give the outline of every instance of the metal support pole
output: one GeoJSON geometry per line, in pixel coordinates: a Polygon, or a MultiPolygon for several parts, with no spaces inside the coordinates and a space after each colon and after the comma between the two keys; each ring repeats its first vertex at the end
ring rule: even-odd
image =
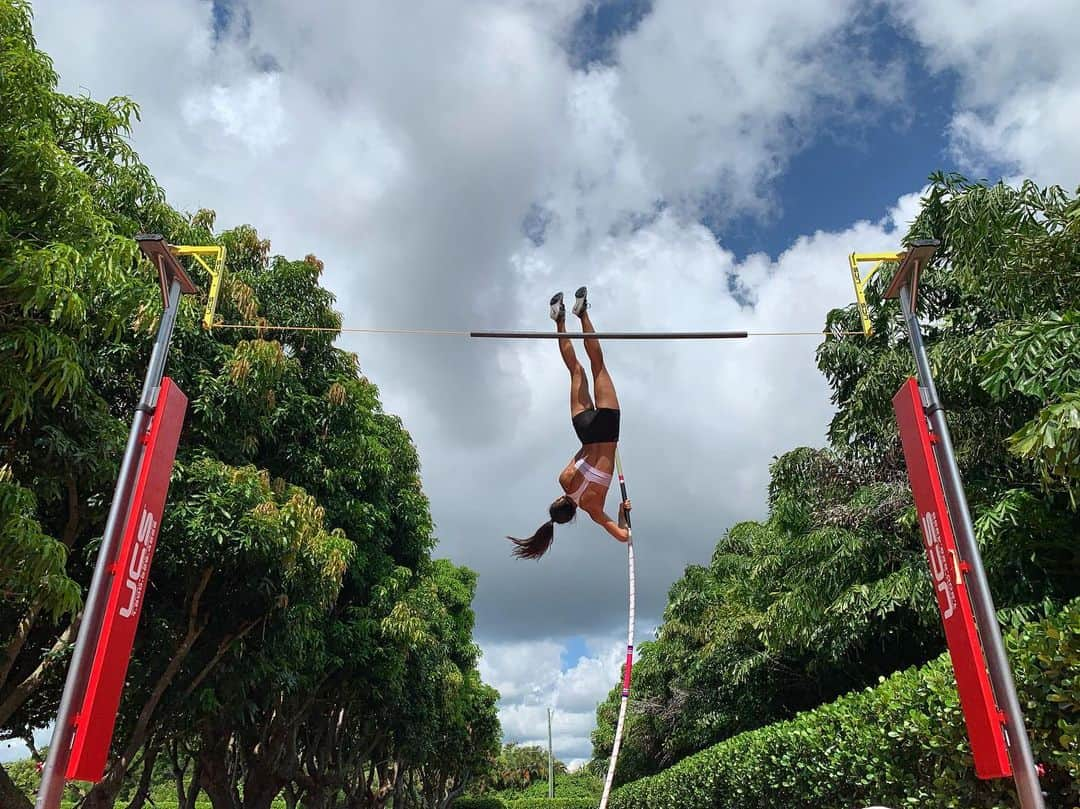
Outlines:
{"type": "Polygon", "coordinates": [[[1005,650],[994,604],[979,550],[949,431],[935,385],[922,339],[920,327],[912,306],[910,287],[906,284],[899,289],[900,302],[925,399],[925,410],[937,438],[934,448],[959,550],[968,566],[965,576],[972,602],[995,696],[1005,715],[1007,747],[1021,809],[1044,809],[1045,805],[1011,667],[1005,650]]]}
{"type": "Polygon", "coordinates": [[[548,751],[549,755],[548,780],[548,799],[554,798],[554,766],[552,736],[552,709],[548,708],[547,712],[548,724],[548,751]]]}
{"type": "Polygon", "coordinates": [[[141,441],[156,402],[182,293],[180,282],[174,278],[170,285],[167,305],[164,310],[124,453],[112,502],[79,626],[76,643],[68,671],[53,734],[36,801],[36,809],[58,809],[62,798],[77,716],[87,684],[93,656],[98,643],[102,619],[110,588],[111,568],[118,553],[120,540],[129,509],[132,488],[143,450],[141,441]]]}

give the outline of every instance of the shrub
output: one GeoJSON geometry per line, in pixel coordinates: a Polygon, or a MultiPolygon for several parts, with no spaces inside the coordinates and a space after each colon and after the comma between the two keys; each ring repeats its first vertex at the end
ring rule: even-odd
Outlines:
{"type": "MultiPolygon", "coordinates": [[[[1011,779],[980,781],[976,779],[951,667],[945,655],[922,668],[903,671],[883,680],[877,687],[854,693],[790,720],[736,736],[686,759],[662,773],[627,784],[611,795],[610,809],[773,809],[846,809],[858,805],[881,804],[897,807],[942,807],[970,809],[1000,809],[1017,805],[1011,779]]],[[[1009,634],[1007,641],[1035,754],[1048,770],[1042,781],[1050,806],[1080,806],[1080,601],[1074,602],[1052,619],[1031,623],[1009,634]]]]}
{"type": "MultiPolygon", "coordinates": [[[[571,773],[556,773],[554,789],[556,799],[590,799],[593,804],[598,804],[602,793],[603,779],[582,770],[571,773]]],[[[548,785],[546,778],[542,780],[535,780],[522,790],[503,790],[494,794],[508,804],[530,798],[541,798],[547,801],[548,785]]]]}

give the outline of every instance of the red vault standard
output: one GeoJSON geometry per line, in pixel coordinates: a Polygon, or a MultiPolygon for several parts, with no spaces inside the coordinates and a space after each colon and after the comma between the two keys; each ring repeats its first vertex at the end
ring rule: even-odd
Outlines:
{"type": "Polygon", "coordinates": [[[957,550],[951,522],[917,381],[911,377],[895,394],[893,404],[932,578],[973,754],[976,776],[985,779],[1008,777],[1012,772],[1005,742],[1003,715],[996,704],[963,573],[967,569],[957,550]]]}
{"type": "Polygon", "coordinates": [[[84,697],[77,718],[71,756],[66,774],[67,779],[97,781],[102,778],[112,737],[165,502],[177,447],[188,401],[183,392],[167,376],[162,382],[155,412],[143,440],[144,450],[136,477],[119,553],[113,567],[108,599],[84,697]]]}

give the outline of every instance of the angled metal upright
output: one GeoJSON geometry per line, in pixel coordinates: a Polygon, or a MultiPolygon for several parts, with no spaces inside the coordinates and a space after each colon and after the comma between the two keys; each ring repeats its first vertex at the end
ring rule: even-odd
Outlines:
{"type": "Polygon", "coordinates": [[[145,437],[157,404],[167,357],[181,298],[185,295],[196,294],[198,290],[162,235],[143,234],[135,237],[142,252],[158,270],[163,302],[163,311],[139,400],[136,406],[101,544],[79,625],[76,643],[67,673],[64,688],[36,803],[36,809],[58,809],[68,773],[79,710],[86,693],[92,665],[98,645],[122,537],[129,514],[136,477],[145,449],[145,437]]]}
{"type": "MultiPolygon", "coordinates": [[[[940,244],[937,240],[915,241],[909,249],[895,256],[900,263],[884,294],[885,299],[899,299],[911,349],[916,364],[922,413],[931,430],[929,442],[936,465],[959,557],[949,568],[947,577],[965,585],[977,625],[977,633],[1002,724],[1009,762],[1022,809],[1042,809],[1045,805],[1012,670],[1005,650],[1001,631],[977,541],[943,406],[937,392],[916,313],[919,277],[940,244]]],[[[929,549],[932,537],[926,537],[929,549]]]]}

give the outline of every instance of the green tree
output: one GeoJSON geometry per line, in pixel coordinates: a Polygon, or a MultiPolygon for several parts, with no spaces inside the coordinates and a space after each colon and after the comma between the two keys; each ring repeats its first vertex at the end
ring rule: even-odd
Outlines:
{"type": "MultiPolygon", "coordinates": [[[[515,743],[506,743],[499,752],[488,780],[488,787],[495,791],[513,790],[518,791],[524,790],[532,783],[539,781],[546,783],[549,765],[547,752],[544,748],[534,745],[519,745],[515,743]]],[[[557,759],[554,763],[555,772],[559,774],[567,771],[565,763],[557,759]]]]}

